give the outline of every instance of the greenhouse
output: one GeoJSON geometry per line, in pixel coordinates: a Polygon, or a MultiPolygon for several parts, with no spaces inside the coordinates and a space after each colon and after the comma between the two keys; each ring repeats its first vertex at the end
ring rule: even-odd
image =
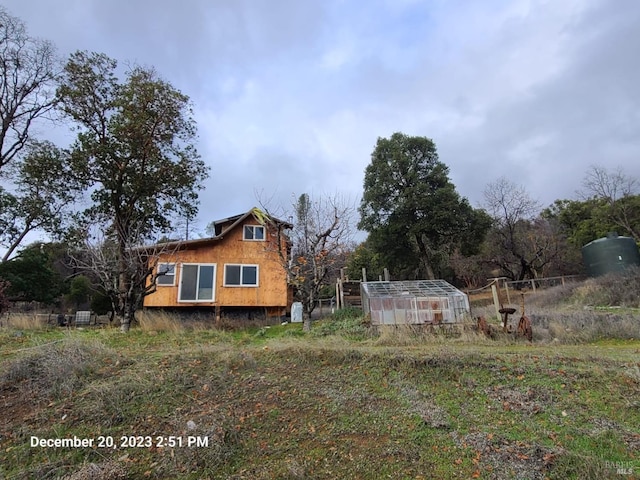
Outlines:
{"type": "Polygon", "coordinates": [[[370,315],[372,325],[425,324],[454,323],[463,321],[464,316],[470,312],[468,296],[444,280],[420,280],[418,281],[387,281],[365,282],[361,283],[362,305],[365,315],[370,315]]]}

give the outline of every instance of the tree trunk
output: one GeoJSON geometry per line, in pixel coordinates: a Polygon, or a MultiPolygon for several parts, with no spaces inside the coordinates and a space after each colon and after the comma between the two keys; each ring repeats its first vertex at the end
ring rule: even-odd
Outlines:
{"type": "Polygon", "coordinates": [[[305,332],[309,332],[311,331],[312,323],[311,316],[309,312],[307,311],[303,311],[303,331],[305,332]]]}
{"type": "MultiPolygon", "coordinates": [[[[126,255],[126,244],[124,231],[120,228],[118,228],[118,264],[119,268],[118,281],[118,296],[119,312],[121,316],[121,331],[126,334],[130,329],[131,311],[130,313],[131,306],[130,289],[131,285],[127,271],[129,267],[127,264],[126,255]]],[[[120,225],[119,221],[117,224],[120,225]]]]}
{"type": "Polygon", "coordinates": [[[32,231],[31,219],[27,219],[25,222],[25,227],[18,237],[12,242],[9,246],[2,259],[0,263],[4,263],[10,258],[13,253],[20,245],[28,233],[32,231]]]}
{"type": "Polygon", "coordinates": [[[415,237],[418,248],[421,255],[421,259],[423,266],[425,275],[427,276],[427,279],[431,280],[436,279],[431,264],[430,260],[430,256],[428,248],[421,235],[417,234],[416,233],[415,237]]]}
{"type": "Polygon", "coordinates": [[[122,315],[121,324],[121,332],[126,333],[130,330],[131,322],[132,319],[131,310],[128,306],[125,306],[125,311],[123,317],[122,315]]]}
{"type": "Polygon", "coordinates": [[[130,303],[128,298],[128,294],[125,283],[126,275],[124,274],[120,274],[119,277],[118,304],[118,312],[120,319],[121,331],[124,333],[128,332],[130,328],[130,312],[129,314],[130,303]]]}

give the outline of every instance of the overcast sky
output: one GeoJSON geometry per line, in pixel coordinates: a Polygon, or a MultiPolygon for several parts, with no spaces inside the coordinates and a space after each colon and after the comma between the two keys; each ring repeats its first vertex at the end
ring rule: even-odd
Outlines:
{"type": "Polygon", "coordinates": [[[622,168],[630,175],[640,178],[640,0],[315,0],[4,0],[4,7],[25,22],[31,35],[51,40],[63,57],[76,50],[100,51],[120,61],[155,67],[161,76],[192,98],[199,130],[198,149],[212,170],[201,197],[199,224],[201,232],[209,221],[244,212],[258,203],[257,196],[285,206],[301,193],[342,195],[357,203],[361,197],[364,171],[378,138],[398,132],[432,138],[460,194],[479,207],[485,186],[503,175],[523,186],[545,206],[560,198],[573,198],[590,164],[622,168]]]}

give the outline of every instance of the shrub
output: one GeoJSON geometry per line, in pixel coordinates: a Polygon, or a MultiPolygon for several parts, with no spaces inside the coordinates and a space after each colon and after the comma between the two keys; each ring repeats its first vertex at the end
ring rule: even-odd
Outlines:
{"type": "Polygon", "coordinates": [[[354,318],[363,317],[363,313],[362,309],[355,307],[347,307],[345,308],[336,310],[331,316],[332,319],[337,320],[351,319],[354,318]]]}
{"type": "Polygon", "coordinates": [[[356,340],[368,338],[372,335],[370,328],[367,324],[361,310],[353,308],[339,310],[326,319],[316,322],[312,331],[312,335],[317,336],[322,336],[337,335],[356,340]]]}
{"type": "Polygon", "coordinates": [[[45,397],[62,398],[71,394],[79,389],[94,376],[107,363],[115,363],[116,353],[99,342],[89,342],[70,339],[60,341],[43,345],[31,350],[26,354],[9,362],[0,378],[0,386],[11,388],[25,389],[25,395],[33,392],[45,397]]]}
{"type": "Polygon", "coordinates": [[[9,282],[4,280],[0,279],[0,315],[9,309],[10,303],[6,293],[10,286],[9,282]]]}

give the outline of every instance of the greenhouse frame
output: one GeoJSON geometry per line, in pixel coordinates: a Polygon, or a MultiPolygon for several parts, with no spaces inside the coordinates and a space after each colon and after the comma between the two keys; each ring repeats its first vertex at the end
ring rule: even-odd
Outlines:
{"type": "Polygon", "coordinates": [[[365,315],[370,315],[372,325],[427,324],[454,323],[462,322],[464,318],[470,311],[468,296],[444,280],[420,280],[416,281],[385,281],[361,282],[362,307],[365,315]]]}

